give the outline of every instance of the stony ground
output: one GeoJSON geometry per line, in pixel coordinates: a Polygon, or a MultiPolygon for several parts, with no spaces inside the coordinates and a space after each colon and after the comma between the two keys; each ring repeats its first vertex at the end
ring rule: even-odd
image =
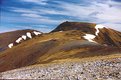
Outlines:
{"type": "Polygon", "coordinates": [[[101,60],[93,61],[77,62],[71,61],[73,62],[56,63],[55,65],[55,63],[48,65],[44,65],[46,66],[39,65],[17,69],[1,73],[0,74],[0,79],[47,79],[64,80],[121,80],[121,58],[115,58],[113,59],[101,60]]]}

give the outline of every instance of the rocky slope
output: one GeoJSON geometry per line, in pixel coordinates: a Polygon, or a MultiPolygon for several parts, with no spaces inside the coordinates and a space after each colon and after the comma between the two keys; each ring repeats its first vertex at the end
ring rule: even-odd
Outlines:
{"type": "Polygon", "coordinates": [[[27,67],[19,69],[17,69],[10,71],[4,72],[0,74],[1,75],[1,79],[54,79],[59,80],[57,79],[62,80],[120,80],[121,78],[121,58],[113,58],[115,59],[110,59],[91,61],[87,61],[83,62],[75,61],[72,60],[71,62],[55,63],[49,64],[50,65],[43,64],[45,65],[39,65],[27,67]]]}

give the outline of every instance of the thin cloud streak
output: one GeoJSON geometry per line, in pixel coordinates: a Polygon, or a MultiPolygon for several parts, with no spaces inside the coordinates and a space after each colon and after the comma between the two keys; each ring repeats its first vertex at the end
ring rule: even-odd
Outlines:
{"type": "MultiPolygon", "coordinates": [[[[91,18],[97,19],[94,21],[103,22],[116,22],[121,21],[121,18],[118,17],[121,16],[121,12],[120,8],[114,7],[110,7],[110,2],[112,6],[113,5],[113,0],[111,3],[111,1],[107,3],[102,3],[92,2],[91,5],[87,6],[82,6],[78,4],[72,4],[64,2],[58,2],[59,5],[57,7],[64,9],[61,11],[59,11],[55,9],[51,10],[53,9],[41,9],[25,10],[17,9],[19,10],[12,10],[16,12],[21,12],[25,13],[32,14],[34,13],[35,15],[40,14],[40,15],[44,14],[59,15],[70,16],[80,19],[84,18],[85,19],[91,19],[89,18],[93,19],[91,18]],[[96,14],[93,13],[98,13],[96,14]]],[[[114,2],[115,5],[117,3],[115,2],[114,2]]]]}
{"type": "Polygon", "coordinates": [[[20,0],[23,2],[33,3],[41,5],[46,5],[48,0],[20,0]]]}
{"type": "Polygon", "coordinates": [[[43,17],[37,14],[21,14],[21,16],[29,17],[34,18],[41,18],[43,17]]]}
{"type": "MultiPolygon", "coordinates": [[[[53,25],[53,26],[53,28],[57,27],[55,26],[54,25],[57,25],[65,21],[80,21],[91,22],[99,24],[104,24],[105,26],[109,26],[111,28],[116,29],[121,31],[121,26],[120,21],[121,23],[121,18],[119,18],[121,15],[121,11],[120,6],[121,8],[121,3],[115,1],[109,0],[103,0],[99,2],[99,0],[86,1],[85,3],[73,3],[62,0],[63,1],[53,0],[51,1],[55,3],[48,3],[49,0],[19,0],[19,2],[23,4],[24,3],[34,4],[31,8],[25,7],[9,7],[9,11],[12,13],[17,14],[16,16],[11,16],[11,14],[7,15],[3,15],[1,16],[2,20],[2,22],[12,24],[17,24],[15,23],[24,24],[22,25],[26,24],[30,25],[31,23],[33,28],[35,27],[33,25],[39,24],[40,25],[53,25]],[[54,8],[51,8],[52,7],[54,8]]],[[[28,4],[27,5],[28,7],[28,4]]]]}

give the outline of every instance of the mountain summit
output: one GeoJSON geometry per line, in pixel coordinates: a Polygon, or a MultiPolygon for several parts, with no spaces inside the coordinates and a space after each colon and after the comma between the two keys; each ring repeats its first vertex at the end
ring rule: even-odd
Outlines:
{"type": "Polygon", "coordinates": [[[93,23],[79,22],[69,22],[68,21],[61,23],[58,27],[57,25],[57,29],[56,27],[52,32],[62,31],[75,30],[79,30],[83,32],[92,33],[94,34],[95,30],[94,27],[97,25],[93,23]]]}
{"type": "Polygon", "coordinates": [[[94,42],[93,40],[97,41],[96,42],[109,46],[107,45],[112,46],[114,46],[121,47],[121,32],[108,28],[105,27],[105,26],[98,24],[93,23],[79,22],[69,22],[68,21],[61,23],[58,27],[57,25],[57,29],[56,27],[52,32],[64,31],[68,31],[73,30],[80,31],[86,35],[84,36],[83,37],[89,41],[94,42]]]}

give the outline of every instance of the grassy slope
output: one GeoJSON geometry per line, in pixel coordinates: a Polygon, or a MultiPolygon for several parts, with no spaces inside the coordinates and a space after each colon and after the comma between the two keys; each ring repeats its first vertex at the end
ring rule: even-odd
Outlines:
{"type": "Polygon", "coordinates": [[[7,49],[8,48],[8,44],[15,42],[15,40],[22,36],[23,35],[25,35],[27,31],[28,32],[32,32],[37,30],[25,29],[27,30],[20,30],[8,32],[2,33],[0,33],[0,51],[3,51],[7,49]]]}
{"type": "Polygon", "coordinates": [[[118,54],[116,55],[121,56],[121,49],[119,48],[105,47],[98,44],[90,43],[84,40],[81,36],[82,36],[85,34],[79,31],[65,31],[63,32],[58,32],[47,34],[41,35],[43,36],[36,37],[21,44],[5,51],[2,53],[0,53],[0,67],[1,65],[0,71],[4,71],[17,68],[26,66],[34,64],[49,63],[53,61],[57,61],[69,59],[83,59],[88,57],[92,58],[94,57],[99,58],[97,57],[102,58],[99,56],[105,56],[111,54],[109,55],[118,54]]]}

